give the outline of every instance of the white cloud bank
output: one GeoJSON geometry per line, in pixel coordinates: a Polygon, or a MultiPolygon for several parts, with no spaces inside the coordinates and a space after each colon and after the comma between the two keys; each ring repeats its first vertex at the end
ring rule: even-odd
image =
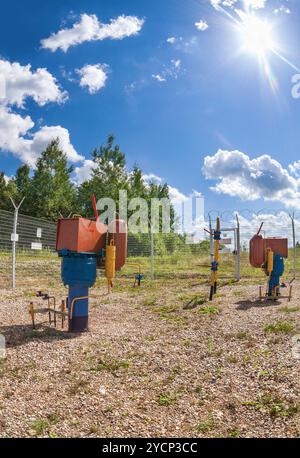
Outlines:
{"type": "Polygon", "coordinates": [[[80,87],[87,87],[90,94],[94,94],[104,88],[107,80],[108,65],[104,64],[96,64],[94,65],[86,65],[80,69],[77,69],[76,72],[81,76],[80,83],[80,87]]]}
{"type": "Polygon", "coordinates": [[[22,161],[27,163],[34,168],[37,159],[40,154],[53,139],[58,137],[62,148],[71,162],[81,161],[84,157],[78,154],[71,143],[68,130],[61,126],[44,126],[35,132],[31,132],[35,124],[29,115],[25,116],[14,112],[12,108],[15,106],[22,110],[25,106],[25,102],[27,98],[32,98],[40,107],[50,102],[61,103],[65,102],[67,98],[67,93],[61,90],[54,76],[44,68],[39,68],[33,72],[30,65],[23,66],[19,63],[10,63],[9,61],[1,59],[0,62],[1,88],[0,101],[0,150],[13,154],[22,161]]]}
{"type": "MultiPolygon", "coordinates": [[[[267,201],[278,201],[284,206],[292,208],[300,208],[300,180],[295,177],[276,160],[268,155],[263,155],[256,158],[252,159],[247,155],[239,151],[229,151],[219,150],[215,155],[205,157],[203,169],[202,169],[204,176],[208,179],[217,181],[217,184],[210,189],[220,194],[224,194],[244,200],[252,201],[260,199],[267,201]]],[[[294,163],[291,167],[296,171],[299,167],[298,163],[294,163]]]]}
{"type": "Polygon", "coordinates": [[[62,91],[53,75],[44,68],[39,68],[35,71],[31,71],[31,65],[22,66],[17,62],[12,63],[6,60],[0,59],[0,72],[2,83],[2,92],[0,102],[3,105],[15,105],[23,109],[26,98],[31,97],[40,107],[50,102],[63,103],[68,97],[66,92],[62,91]]]}
{"type": "Polygon", "coordinates": [[[21,115],[14,113],[7,107],[0,106],[0,149],[4,151],[9,152],[19,158],[22,162],[26,162],[29,166],[34,167],[37,159],[41,153],[54,138],[59,138],[61,147],[66,154],[70,162],[77,162],[85,159],[76,152],[70,140],[69,130],[61,126],[44,126],[39,130],[34,133],[31,133],[34,123],[30,116],[22,117],[21,115]]]}
{"type": "Polygon", "coordinates": [[[75,177],[75,182],[80,185],[81,184],[86,181],[87,181],[91,178],[93,169],[95,167],[95,163],[91,160],[86,159],[85,161],[84,159],[83,165],[79,167],[76,167],[74,171],[75,177]]]}
{"type": "Polygon", "coordinates": [[[144,19],[141,19],[135,16],[127,16],[123,15],[111,20],[109,24],[101,23],[95,15],[82,14],[79,22],[76,23],[70,28],[63,29],[47,38],[43,39],[41,43],[42,48],[47,49],[54,52],[60,49],[66,52],[71,47],[86,42],[108,39],[120,40],[127,37],[137,35],[143,27],[144,19]]]}

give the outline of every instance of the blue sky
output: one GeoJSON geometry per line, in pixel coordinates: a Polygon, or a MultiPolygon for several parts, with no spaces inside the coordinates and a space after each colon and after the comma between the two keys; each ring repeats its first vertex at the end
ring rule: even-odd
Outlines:
{"type": "MultiPolygon", "coordinates": [[[[70,157],[80,178],[86,171],[91,150],[105,140],[109,132],[113,132],[127,157],[129,168],[137,161],[145,173],[159,176],[186,197],[195,189],[205,196],[206,208],[229,209],[291,208],[300,209],[299,160],[300,130],[298,126],[300,111],[300,99],[292,97],[292,78],[300,64],[299,34],[300,8],[298,1],[252,0],[252,6],[241,1],[193,0],[85,0],[11,1],[3,2],[0,23],[0,61],[11,95],[0,102],[0,167],[9,177],[24,160],[33,166],[40,147],[59,126],[63,133],[70,157]],[[119,24],[109,36],[84,40],[65,49],[53,49],[53,41],[40,41],[82,22],[82,14],[91,18],[91,24],[109,24],[111,20],[125,16],[130,26],[129,35],[114,40],[119,24]],[[271,26],[274,49],[263,49],[264,62],[273,74],[272,85],[262,65],[262,55],[244,48],[245,34],[237,29],[237,21],[244,24],[250,15],[271,26]],[[87,65],[97,69],[91,74],[99,79],[98,88],[83,83],[87,65]],[[47,69],[47,75],[38,73],[39,68],[47,69]],[[29,63],[32,68],[24,70],[29,63]]],[[[65,39],[62,35],[61,46],[65,39]]]]}

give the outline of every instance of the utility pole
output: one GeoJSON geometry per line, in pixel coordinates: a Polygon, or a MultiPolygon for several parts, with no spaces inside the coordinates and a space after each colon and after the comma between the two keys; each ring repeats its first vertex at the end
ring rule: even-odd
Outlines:
{"type": "Polygon", "coordinates": [[[12,197],[10,197],[10,199],[14,207],[14,218],[13,233],[11,234],[12,246],[12,271],[11,286],[13,290],[15,287],[15,276],[16,256],[16,244],[18,236],[17,234],[18,214],[19,210],[25,198],[24,196],[23,198],[19,204],[20,205],[16,205],[12,197]]]}

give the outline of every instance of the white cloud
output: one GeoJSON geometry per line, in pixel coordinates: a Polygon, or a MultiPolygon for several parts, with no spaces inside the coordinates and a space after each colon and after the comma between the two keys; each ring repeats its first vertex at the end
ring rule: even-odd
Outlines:
{"type": "Polygon", "coordinates": [[[175,60],[174,58],[171,62],[175,69],[180,69],[181,65],[181,60],[179,59],[175,60]]]}
{"type": "Polygon", "coordinates": [[[203,173],[207,179],[216,180],[217,184],[211,188],[215,192],[250,201],[261,199],[268,201],[279,201],[284,205],[290,207],[300,208],[300,194],[299,189],[300,185],[299,181],[290,174],[279,162],[267,155],[263,155],[256,158],[252,159],[247,155],[239,151],[229,151],[219,150],[215,155],[205,157],[203,169],[203,173]]]}
{"type": "Polygon", "coordinates": [[[165,82],[169,79],[178,79],[178,77],[181,71],[181,60],[179,59],[172,59],[169,65],[164,65],[164,66],[161,72],[157,74],[152,74],[152,78],[157,80],[159,82],[165,82]]]}
{"type": "Polygon", "coordinates": [[[298,161],[294,162],[295,163],[289,165],[289,167],[290,173],[294,175],[295,177],[300,178],[300,161],[298,161]]]}
{"type": "Polygon", "coordinates": [[[208,25],[206,21],[202,20],[201,20],[197,22],[196,21],[195,25],[198,30],[203,31],[207,30],[209,26],[208,25]]]}
{"type": "Polygon", "coordinates": [[[145,183],[146,184],[152,183],[161,184],[163,180],[162,179],[162,178],[152,173],[148,174],[144,174],[143,176],[143,180],[145,183]]]}
{"type": "Polygon", "coordinates": [[[267,1],[268,0],[245,0],[245,3],[246,7],[254,9],[261,9],[265,8],[267,1]]]}
{"type": "Polygon", "coordinates": [[[159,74],[152,74],[152,78],[157,80],[159,82],[166,82],[166,78],[163,76],[159,74]]]}
{"type": "Polygon", "coordinates": [[[287,14],[291,14],[291,10],[287,7],[283,5],[279,6],[281,7],[275,8],[273,12],[276,14],[282,13],[287,14]]]}
{"type": "Polygon", "coordinates": [[[17,157],[22,161],[28,163],[31,167],[35,166],[36,160],[42,151],[44,150],[51,140],[58,137],[62,148],[71,162],[76,162],[84,159],[75,150],[71,143],[68,130],[60,126],[44,126],[35,133],[30,133],[35,124],[29,116],[23,117],[21,115],[14,113],[7,107],[0,106],[0,149],[11,153],[17,157]]]}
{"type": "Polygon", "coordinates": [[[25,99],[30,96],[38,105],[43,106],[47,103],[51,102],[62,103],[67,99],[67,93],[62,91],[53,75],[45,68],[39,68],[35,71],[31,71],[31,65],[22,66],[19,62],[10,63],[9,61],[1,59],[0,62],[0,71],[2,83],[4,84],[4,92],[0,102],[4,105],[16,105],[19,107],[24,107],[25,99]]]}
{"type": "Polygon", "coordinates": [[[121,39],[138,34],[144,24],[144,20],[134,16],[127,16],[123,15],[111,20],[109,24],[101,23],[95,15],[82,14],[79,22],[75,23],[72,28],[67,29],[63,29],[47,38],[41,41],[42,48],[48,49],[54,52],[58,49],[61,49],[65,52],[72,46],[85,42],[108,39],[121,39]]]}
{"type": "Polygon", "coordinates": [[[188,200],[188,196],[179,191],[179,189],[175,187],[169,186],[169,196],[172,203],[174,205],[180,204],[188,200]]]}
{"type": "Polygon", "coordinates": [[[105,87],[106,82],[107,78],[108,66],[105,64],[96,64],[94,65],[86,65],[80,69],[77,69],[76,72],[81,76],[80,83],[80,87],[87,87],[90,94],[94,94],[100,90],[105,87]]]}
{"type": "Polygon", "coordinates": [[[211,5],[216,9],[218,9],[221,5],[221,0],[210,0],[211,5]]]}
{"type": "MultiPolygon", "coordinates": [[[[220,10],[220,8],[225,7],[234,8],[238,2],[240,0],[210,0],[211,5],[217,10],[220,10]]],[[[267,1],[268,0],[243,0],[243,2],[245,9],[260,9],[265,8],[267,1]]]]}
{"type": "Polygon", "coordinates": [[[170,37],[166,39],[167,43],[171,44],[175,44],[177,40],[176,37],[170,37]]]}
{"type": "Polygon", "coordinates": [[[91,160],[86,160],[88,159],[84,160],[83,165],[79,167],[76,167],[74,171],[75,175],[75,180],[77,184],[80,184],[84,182],[89,180],[91,178],[93,169],[95,165],[95,163],[91,160]]]}
{"type": "Polygon", "coordinates": [[[68,130],[61,126],[43,126],[35,132],[31,132],[35,124],[29,115],[23,116],[12,111],[12,106],[16,106],[21,109],[24,108],[26,99],[31,97],[40,107],[50,102],[61,103],[65,101],[67,97],[67,93],[62,91],[53,75],[44,68],[39,68],[33,72],[30,65],[22,66],[19,62],[11,63],[6,60],[0,59],[0,69],[1,79],[3,83],[0,104],[0,150],[13,154],[22,161],[27,163],[34,168],[37,158],[41,153],[53,139],[59,138],[61,146],[67,156],[69,161],[76,162],[85,159],[76,152],[70,140],[70,136],[68,130]]]}

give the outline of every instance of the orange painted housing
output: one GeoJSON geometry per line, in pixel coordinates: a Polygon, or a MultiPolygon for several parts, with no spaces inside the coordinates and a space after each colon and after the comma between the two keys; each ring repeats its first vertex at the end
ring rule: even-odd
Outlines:
{"type": "Polygon", "coordinates": [[[260,235],[255,235],[250,241],[250,248],[249,252],[250,258],[250,264],[254,267],[260,268],[265,261],[266,253],[267,250],[270,249],[275,253],[285,258],[288,258],[288,238],[272,237],[264,238],[260,235]]]}
{"type": "Polygon", "coordinates": [[[260,235],[255,235],[250,241],[249,253],[251,266],[259,268],[260,267],[261,267],[265,260],[265,256],[264,241],[263,237],[260,235]]]}
{"type": "Polygon", "coordinates": [[[77,252],[90,252],[92,253],[99,252],[106,247],[106,242],[107,226],[103,224],[83,218],[72,218],[68,219],[60,219],[57,224],[56,245],[56,251],[66,249],[77,252]]]}
{"type": "Polygon", "coordinates": [[[104,224],[79,217],[81,218],[60,219],[57,224],[56,245],[56,250],[59,251],[65,249],[76,252],[81,252],[100,253],[102,249],[106,249],[106,237],[108,232],[108,242],[113,241],[116,248],[116,270],[120,271],[125,264],[127,256],[127,243],[128,233],[127,224],[122,220],[118,219],[114,221],[108,226],[104,224]]]}

